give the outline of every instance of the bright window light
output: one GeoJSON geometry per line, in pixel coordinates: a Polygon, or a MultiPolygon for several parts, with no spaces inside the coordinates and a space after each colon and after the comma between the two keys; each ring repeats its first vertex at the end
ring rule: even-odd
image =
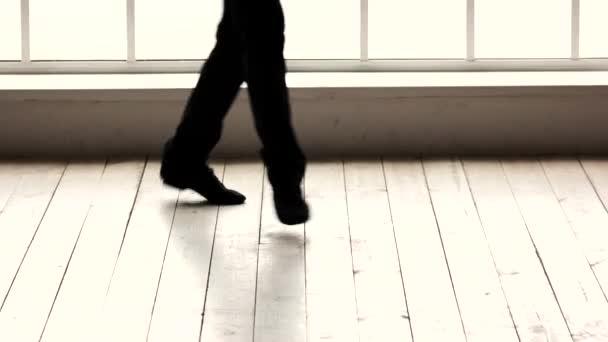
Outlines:
{"type": "MultiPolygon", "coordinates": [[[[608,0],[474,0],[474,17],[469,32],[474,34],[474,39],[467,41],[467,0],[367,0],[367,49],[362,50],[361,43],[362,6],[360,0],[281,0],[286,18],[286,34],[285,57],[289,59],[345,59],[358,60],[366,51],[368,59],[455,59],[464,60],[467,56],[467,43],[472,44],[475,59],[567,59],[577,55],[581,58],[608,58],[608,21],[605,17],[608,12],[608,0]],[[573,2],[580,5],[579,30],[573,25],[573,2]],[[573,32],[581,32],[577,39],[572,36],[573,32]],[[578,51],[573,43],[579,41],[578,51]]],[[[29,0],[30,46],[29,52],[32,61],[126,60],[128,51],[127,40],[127,0],[29,0]]],[[[136,60],[202,60],[208,57],[216,41],[216,32],[223,9],[223,0],[133,0],[135,4],[133,46],[136,60]]],[[[0,0],[0,61],[21,60],[21,0],[0,0]]]]}
{"type": "Polygon", "coordinates": [[[136,58],[146,60],[181,59],[206,59],[211,51],[215,43],[215,33],[220,20],[223,5],[221,0],[141,0],[135,2],[135,38],[136,58]]]}
{"type": "Polygon", "coordinates": [[[286,33],[285,57],[289,59],[359,59],[360,53],[360,2],[356,0],[282,0],[282,4],[286,18],[286,33]]]}
{"type": "Polygon", "coordinates": [[[21,37],[20,30],[20,21],[20,1],[16,0],[0,0],[0,60],[21,60],[21,45],[20,41],[21,37]]]}
{"type": "Polygon", "coordinates": [[[569,58],[571,54],[571,16],[572,0],[475,0],[476,13],[475,18],[476,46],[474,55],[478,58],[569,58]]]}
{"type": "Polygon", "coordinates": [[[434,58],[453,58],[460,59],[466,57],[466,0],[369,0],[369,58],[382,59],[391,59],[406,58],[411,59],[434,58]]]}
{"type": "Polygon", "coordinates": [[[608,0],[580,0],[581,6],[580,16],[581,20],[580,53],[580,57],[608,57],[608,0]]]}
{"type": "MultiPolygon", "coordinates": [[[[215,35],[223,10],[222,1],[176,0],[148,0],[144,1],[136,1],[136,58],[143,60],[182,59],[206,59],[215,44],[215,35]]],[[[305,2],[293,0],[286,0],[282,2],[286,18],[286,36],[285,57],[291,59],[321,59],[359,58],[359,4],[351,0],[335,0],[329,3],[323,0],[309,0],[305,2]],[[340,25],[334,25],[337,17],[341,18],[340,25]],[[323,11],[317,10],[323,7],[323,11]]]]}
{"type": "Polygon", "coordinates": [[[31,56],[33,60],[125,60],[127,51],[126,34],[126,5],[124,0],[30,0],[31,46],[31,56]]]}

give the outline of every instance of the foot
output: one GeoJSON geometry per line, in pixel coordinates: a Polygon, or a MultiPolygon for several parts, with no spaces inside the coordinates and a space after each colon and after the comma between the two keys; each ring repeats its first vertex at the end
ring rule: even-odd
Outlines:
{"type": "Polygon", "coordinates": [[[281,222],[286,225],[296,225],[304,223],[309,220],[309,208],[301,193],[299,186],[278,190],[274,192],[274,202],[277,215],[281,222]]]}
{"type": "Polygon", "coordinates": [[[268,177],[274,192],[273,196],[276,213],[279,219],[283,224],[290,225],[296,225],[304,223],[310,218],[309,207],[304,198],[301,188],[301,181],[303,180],[305,171],[305,160],[303,159],[285,163],[285,159],[277,163],[278,158],[270,158],[262,152],[262,157],[267,167],[268,177]]]}
{"type": "Polygon", "coordinates": [[[214,174],[211,169],[206,170],[195,176],[189,176],[185,174],[180,175],[175,173],[167,172],[165,168],[165,172],[161,172],[161,176],[165,184],[182,190],[189,189],[194,191],[206,198],[209,203],[219,205],[236,205],[243,204],[247,198],[244,195],[234,190],[225,187],[214,174]]]}
{"type": "Polygon", "coordinates": [[[188,189],[195,191],[200,195],[206,198],[209,203],[219,205],[235,205],[242,204],[247,200],[245,196],[235,190],[227,189],[216,176],[211,168],[205,165],[193,167],[192,165],[188,165],[170,157],[166,150],[161,166],[160,176],[165,184],[181,190],[188,189]]]}

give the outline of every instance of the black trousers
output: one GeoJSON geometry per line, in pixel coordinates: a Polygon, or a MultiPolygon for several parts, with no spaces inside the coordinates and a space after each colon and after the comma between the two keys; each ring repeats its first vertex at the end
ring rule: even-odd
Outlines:
{"type": "Polygon", "coordinates": [[[303,172],[305,157],[297,142],[291,121],[291,111],[288,89],[285,82],[286,66],[283,53],[285,22],[280,0],[224,0],[224,13],[217,29],[215,46],[203,67],[197,84],[190,96],[181,121],[176,130],[173,140],[180,149],[195,158],[202,158],[205,162],[221,137],[224,119],[238,93],[243,82],[247,82],[251,108],[254,115],[256,129],[263,146],[261,154],[268,167],[282,170],[303,172]]]}

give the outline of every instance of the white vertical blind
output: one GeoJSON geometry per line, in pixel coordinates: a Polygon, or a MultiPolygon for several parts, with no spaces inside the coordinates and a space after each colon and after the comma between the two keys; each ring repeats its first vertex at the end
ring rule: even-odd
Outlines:
{"type": "Polygon", "coordinates": [[[369,58],[369,0],[360,0],[361,6],[361,11],[360,16],[361,20],[360,29],[360,61],[367,61],[369,58]]]}
{"type": "Polygon", "coordinates": [[[466,55],[466,22],[467,0],[370,0],[369,5],[369,59],[424,58],[455,58],[464,59],[466,55]]]}
{"type": "Polygon", "coordinates": [[[571,20],[572,0],[476,0],[476,57],[481,58],[571,58],[571,20]]]}
{"type": "Polygon", "coordinates": [[[571,15],[571,59],[578,59],[580,55],[580,0],[571,0],[572,4],[571,15]]]}
{"type": "Polygon", "coordinates": [[[27,63],[31,61],[31,54],[30,15],[30,0],[21,0],[21,56],[21,62],[27,63]]]}
{"type": "Polygon", "coordinates": [[[127,10],[127,62],[134,62],[136,59],[136,54],[135,50],[136,46],[135,38],[135,0],[126,0],[127,10]]]}
{"type": "Polygon", "coordinates": [[[125,0],[30,0],[31,50],[32,60],[125,60],[127,55],[126,46],[126,9],[125,0]]]}
{"type": "Polygon", "coordinates": [[[0,0],[0,60],[21,60],[21,21],[20,0],[0,0]]]}
{"type": "Polygon", "coordinates": [[[467,0],[466,27],[466,59],[469,61],[473,61],[475,58],[475,17],[476,13],[475,8],[475,0],[467,0]]]}

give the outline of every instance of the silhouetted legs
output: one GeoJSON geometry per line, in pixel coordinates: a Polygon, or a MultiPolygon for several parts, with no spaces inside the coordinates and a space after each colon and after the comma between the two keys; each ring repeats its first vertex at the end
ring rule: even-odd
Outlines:
{"type": "Polygon", "coordinates": [[[237,95],[244,80],[244,74],[238,33],[234,32],[230,12],[225,12],[218,28],[216,35],[217,41],[215,46],[203,67],[197,84],[190,96],[185,108],[182,120],[178,126],[173,141],[177,150],[192,162],[206,163],[210,153],[220,140],[223,126],[223,121],[237,95]]]}
{"type": "Polygon", "coordinates": [[[216,45],[202,71],[197,85],[190,97],[175,135],[167,144],[164,164],[183,165],[182,169],[191,164],[190,169],[205,168],[209,155],[220,139],[224,118],[235,98],[243,81],[247,82],[251,106],[254,115],[256,128],[263,145],[261,155],[268,169],[268,176],[274,190],[277,213],[282,222],[289,224],[301,223],[308,219],[308,208],[302,197],[300,184],[305,172],[306,159],[297,142],[291,120],[291,111],[288,88],[285,81],[286,67],[283,54],[284,42],[284,16],[279,0],[224,0],[224,15],[218,27],[216,45]],[[175,162],[167,160],[180,160],[175,162]]]}

